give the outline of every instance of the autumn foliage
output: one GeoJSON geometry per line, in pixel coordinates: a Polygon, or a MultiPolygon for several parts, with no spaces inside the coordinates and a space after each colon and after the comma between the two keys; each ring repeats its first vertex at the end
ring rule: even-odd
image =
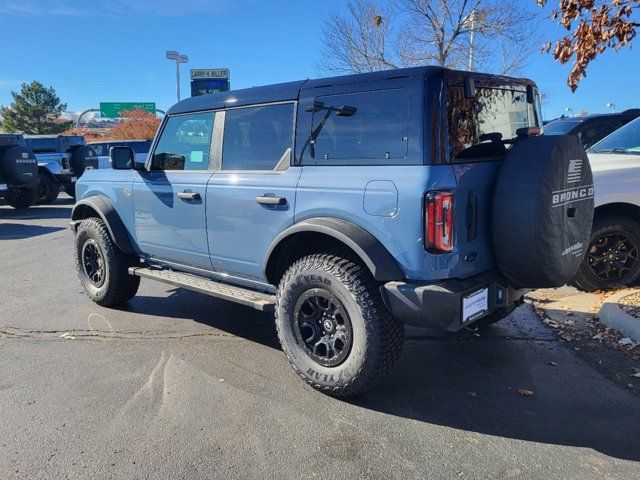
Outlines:
{"type": "MultiPolygon", "coordinates": [[[[543,51],[552,51],[554,58],[564,65],[573,60],[573,67],[567,79],[567,83],[572,90],[576,90],[581,79],[587,76],[586,69],[590,62],[608,49],[618,50],[622,47],[628,45],[636,37],[637,29],[640,25],[635,15],[640,7],[640,0],[560,0],[558,7],[552,13],[552,18],[571,33],[553,43],[548,43],[543,46],[543,51]]],[[[536,0],[542,8],[548,0],[536,0]]]]}
{"type": "Polygon", "coordinates": [[[129,111],[123,111],[121,115],[124,118],[119,123],[107,131],[103,138],[116,140],[121,139],[153,139],[161,121],[153,114],[140,109],[136,109],[129,111]]]}

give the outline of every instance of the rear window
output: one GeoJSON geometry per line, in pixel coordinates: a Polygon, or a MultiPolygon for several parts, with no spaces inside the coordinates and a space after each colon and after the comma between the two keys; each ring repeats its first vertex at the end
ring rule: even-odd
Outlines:
{"type": "Polygon", "coordinates": [[[526,127],[540,126],[539,116],[535,105],[527,102],[525,87],[477,87],[475,98],[471,99],[465,98],[463,85],[449,86],[448,106],[449,126],[449,141],[450,157],[453,161],[471,159],[478,160],[485,159],[489,160],[504,157],[509,147],[517,137],[516,130],[526,127]]]}
{"type": "Polygon", "coordinates": [[[387,90],[324,96],[316,98],[316,106],[312,121],[315,140],[310,148],[316,164],[324,165],[393,164],[393,160],[406,158],[408,150],[408,123],[409,105],[408,92],[404,89],[387,90]]]}
{"type": "Polygon", "coordinates": [[[57,153],[57,145],[56,138],[30,138],[26,140],[28,145],[34,153],[57,153]]]}

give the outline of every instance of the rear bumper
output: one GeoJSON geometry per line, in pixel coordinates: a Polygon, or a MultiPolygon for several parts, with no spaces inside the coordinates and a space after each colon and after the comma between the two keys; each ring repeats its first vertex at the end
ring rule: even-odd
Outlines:
{"type": "Polygon", "coordinates": [[[395,315],[410,325],[421,327],[429,327],[457,331],[489,315],[498,314],[502,311],[508,312],[510,307],[520,302],[529,289],[517,289],[510,286],[505,278],[497,272],[490,272],[462,280],[454,279],[435,284],[396,282],[390,282],[383,285],[383,295],[388,306],[395,315]],[[488,288],[488,303],[486,311],[480,316],[463,322],[463,299],[473,293],[488,288]]]}

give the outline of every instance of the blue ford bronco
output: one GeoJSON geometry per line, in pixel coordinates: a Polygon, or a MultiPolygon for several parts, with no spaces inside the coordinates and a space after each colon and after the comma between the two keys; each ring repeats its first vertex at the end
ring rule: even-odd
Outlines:
{"type": "Polygon", "coordinates": [[[422,67],[265,86],[186,99],[170,109],[157,134],[146,163],[139,163],[130,147],[115,147],[110,150],[112,170],[90,170],[77,182],[77,202],[72,213],[77,274],[88,297],[101,306],[119,305],[135,297],[141,276],[274,313],[280,343],[292,367],[310,385],[333,396],[354,396],[386,378],[399,361],[405,324],[457,331],[471,325],[495,323],[520,304],[527,289],[562,285],[574,276],[588,243],[593,214],[593,182],[588,160],[580,143],[574,137],[540,136],[541,119],[537,87],[529,80],[453,71],[437,67],[422,67]]]}

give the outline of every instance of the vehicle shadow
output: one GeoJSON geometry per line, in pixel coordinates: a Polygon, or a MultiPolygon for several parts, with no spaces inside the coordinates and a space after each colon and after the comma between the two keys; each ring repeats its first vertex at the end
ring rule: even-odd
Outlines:
{"type": "MultiPolygon", "coordinates": [[[[631,460],[640,460],[640,404],[635,397],[616,386],[580,360],[535,319],[528,307],[523,307],[499,324],[479,333],[467,331],[455,333],[408,329],[408,336],[400,366],[392,376],[379,387],[357,398],[345,401],[360,407],[418,421],[481,434],[548,444],[591,448],[614,457],[631,460]],[[532,397],[518,393],[519,389],[532,390],[532,397]]],[[[137,296],[125,309],[147,315],[192,319],[197,322],[275,349],[280,349],[272,315],[255,311],[249,308],[180,289],[174,289],[168,298],[137,296]]]]}
{"type": "Polygon", "coordinates": [[[46,226],[10,223],[0,223],[0,241],[5,240],[12,240],[30,238],[62,230],[65,228],[61,227],[46,226]]]}
{"type": "Polygon", "coordinates": [[[276,349],[280,349],[272,314],[268,314],[230,302],[221,300],[205,295],[178,288],[171,289],[168,297],[158,297],[138,295],[119,310],[134,312],[138,314],[181,319],[188,319],[238,337],[276,349]]]}
{"type": "Polygon", "coordinates": [[[377,389],[352,401],[354,405],[389,414],[466,431],[545,444],[590,448],[610,456],[627,460],[640,461],[640,421],[640,403],[632,394],[618,387],[583,362],[564,344],[544,336],[532,335],[512,336],[513,332],[497,324],[477,337],[471,332],[422,337],[415,340],[409,337],[400,366],[395,375],[377,389]]]}
{"type": "Polygon", "coordinates": [[[71,215],[72,207],[55,204],[52,206],[34,206],[24,210],[17,210],[10,207],[4,208],[0,208],[0,220],[6,219],[21,220],[32,220],[55,219],[70,219],[71,215]]]}

